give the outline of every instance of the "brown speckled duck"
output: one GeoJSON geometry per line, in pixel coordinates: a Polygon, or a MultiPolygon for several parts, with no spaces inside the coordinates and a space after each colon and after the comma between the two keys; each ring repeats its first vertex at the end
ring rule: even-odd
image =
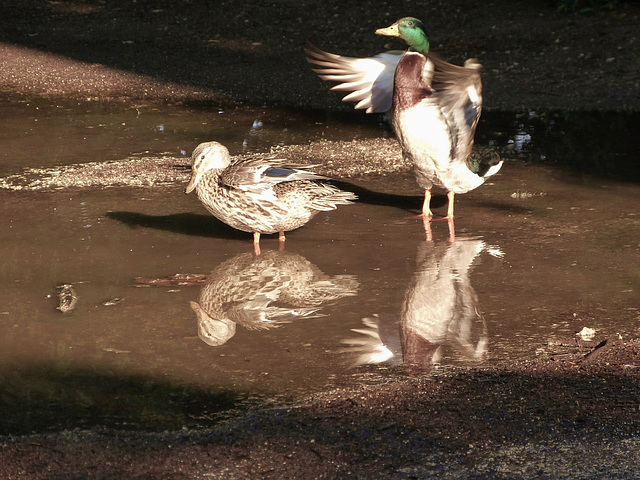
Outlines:
{"type": "Polygon", "coordinates": [[[259,243],[261,234],[279,233],[281,247],[285,239],[285,232],[301,227],[320,211],[334,210],[337,206],[351,203],[356,197],[353,193],[343,191],[326,182],[327,178],[309,171],[310,165],[296,165],[274,155],[260,155],[232,160],[226,147],[217,142],[206,142],[197,146],[192,155],[192,176],[185,190],[187,194],[195,189],[199,198],[208,211],[221,221],[239,230],[254,233],[254,254],[260,255],[259,243]]]}

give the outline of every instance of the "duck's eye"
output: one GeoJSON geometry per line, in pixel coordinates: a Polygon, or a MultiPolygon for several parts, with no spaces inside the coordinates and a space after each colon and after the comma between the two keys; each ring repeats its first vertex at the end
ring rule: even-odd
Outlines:
{"type": "Polygon", "coordinates": [[[206,159],[205,158],[205,156],[203,153],[200,158],[202,160],[206,159]]]}
{"type": "Polygon", "coordinates": [[[412,21],[408,21],[410,22],[407,22],[407,26],[414,26],[413,22],[412,21]]]}

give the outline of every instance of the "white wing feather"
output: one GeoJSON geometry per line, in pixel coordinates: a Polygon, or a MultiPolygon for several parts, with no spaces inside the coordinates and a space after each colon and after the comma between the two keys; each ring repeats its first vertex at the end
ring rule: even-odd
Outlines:
{"type": "Polygon", "coordinates": [[[358,58],[342,56],[322,51],[309,43],[305,49],[308,62],[319,67],[313,69],[322,80],[339,83],[331,88],[333,90],[350,92],[342,100],[357,102],[355,109],[366,109],[366,113],[384,113],[391,109],[393,94],[393,84],[396,67],[405,52],[401,51],[389,51],[381,53],[369,58],[358,58]]]}

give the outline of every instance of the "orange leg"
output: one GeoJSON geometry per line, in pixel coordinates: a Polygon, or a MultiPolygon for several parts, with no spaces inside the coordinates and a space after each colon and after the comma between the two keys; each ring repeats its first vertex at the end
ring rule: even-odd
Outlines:
{"type": "Polygon", "coordinates": [[[453,192],[449,192],[447,193],[448,201],[447,218],[449,219],[453,219],[454,215],[454,199],[455,193],[453,192]]]}
{"type": "Polygon", "coordinates": [[[433,215],[430,209],[431,191],[431,189],[425,189],[424,200],[422,209],[422,213],[426,219],[431,219],[433,215]]]}
{"type": "Polygon", "coordinates": [[[280,231],[282,232],[279,232],[279,251],[284,251],[284,248],[286,239],[284,231],[280,231]]]}
{"type": "Polygon", "coordinates": [[[254,252],[256,256],[260,256],[261,255],[260,244],[259,246],[260,238],[260,232],[254,232],[254,243],[253,241],[254,247],[254,252]]]}

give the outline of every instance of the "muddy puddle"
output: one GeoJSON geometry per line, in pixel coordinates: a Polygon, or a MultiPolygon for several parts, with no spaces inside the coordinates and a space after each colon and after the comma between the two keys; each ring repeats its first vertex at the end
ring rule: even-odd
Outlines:
{"type": "MultiPolygon", "coordinates": [[[[553,122],[489,114],[479,140],[506,150],[509,160],[491,183],[457,199],[455,225],[434,220],[429,236],[417,214],[422,195],[409,172],[374,174],[346,179],[345,187],[370,191],[359,203],[318,215],[305,227],[288,234],[285,251],[279,251],[276,237],[265,236],[260,257],[253,256],[250,235],[232,230],[209,215],[194,196],[183,194],[184,182],[176,179],[154,187],[70,188],[23,190],[0,189],[2,256],[0,264],[0,373],[3,416],[1,434],[102,425],[155,429],[207,425],[226,410],[257,398],[281,398],[352,382],[384,382],[415,364],[425,371],[453,366],[488,365],[542,356],[581,342],[595,344],[606,338],[636,338],[640,333],[640,186],[614,179],[628,163],[634,140],[595,153],[609,170],[599,177],[593,164],[577,171],[557,164],[562,155],[573,159],[580,150],[573,145],[566,154],[536,137],[544,126],[556,136],[553,122]],[[376,201],[376,194],[385,195],[391,202],[376,201]]],[[[184,158],[198,142],[215,138],[229,145],[234,152],[267,150],[271,145],[374,137],[388,134],[373,120],[364,125],[284,112],[164,107],[127,108],[90,103],[64,106],[10,101],[3,110],[0,171],[5,178],[29,168],[44,168],[97,161],[166,154],[184,158]]],[[[445,197],[434,197],[435,214],[443,213],[445,197]]],[[[628,118],[617,130],[628,128],[638,119],[628,118]]],[[[637,180],[638,169],[629,170],[628,179],[637,180]]]]}

